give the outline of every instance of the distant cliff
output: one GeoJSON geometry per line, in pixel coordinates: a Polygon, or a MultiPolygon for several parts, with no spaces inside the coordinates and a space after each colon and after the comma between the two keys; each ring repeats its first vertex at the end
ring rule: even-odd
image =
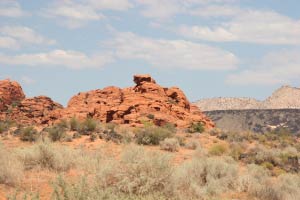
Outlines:
{"type": "Polygon", "coordinates": [[[300,109],[300,88],[292,87],[288,86],[284,86],[274,91],[272,95],[265,100],[261,101],[251,98],[231,98],[223,97],[204,99],[200,100],[194,103],[203,111],[226,110],[236,110],[259,109],[300,109]]]}

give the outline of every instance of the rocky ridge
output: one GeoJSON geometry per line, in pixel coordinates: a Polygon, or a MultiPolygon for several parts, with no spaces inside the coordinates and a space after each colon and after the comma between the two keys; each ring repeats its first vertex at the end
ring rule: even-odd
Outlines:
{"type": "Polygon", "coordinates": [[[191,105],[182,91],[178,87],[165,88],[157,84],[155,80],[149,75],[134,75],[135,86],[121,89],[117,87],[112,86],[100,89],[79,93],[71,98],[66,109],[59,104],[53,101],[48,97],[42,96],[31,98],[25,98],[21,89],[18,93],[8,91],[14,91],[21,88],[13,82],[9,83],[4,82],[12,87],[8,87],[0,84],[0,88],[4,88],[0,94],[3,99],[5,99],[0,116],[0,120],[10,119],[19,121],[23,123],[51,124],[57,122],[62,119],[68,119],[74,117],[81,119],[89,117],[93,118],[102,122],[111,122],[121,124],[129,124],[133,126],[141,125],[145,121],[153,121],[154,124],[159,125],[170,123],[174,124],[178,127],[188,127],[192,123],[201,122],[205,124],[208,129],[214,126],[213,122],[208,118],[195,106],[191,105]],[[18,99],[17,103],[11,103],[18,99]],[[4,96],[1,94],[11,94],[4,96]]]}
{"type": "Polygon", "coordinates": [[[223,97],[204,99],[200,100],[194,103],[203,111],[226,110],[239,110],[262,109],[300,109],[300,88],[293,87],[287,86],[282,86],[282,87],[273,92],[273,94],[264,101],[260,101],[252,98],[233,98],[223,97]]]}

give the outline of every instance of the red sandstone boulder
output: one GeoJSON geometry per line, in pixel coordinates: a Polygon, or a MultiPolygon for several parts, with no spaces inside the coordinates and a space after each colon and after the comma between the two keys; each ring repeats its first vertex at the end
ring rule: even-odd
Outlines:
{"type": "Polygon", "coordinates": [[[16,105],[8,107],[9,110],[6,114],[6,119],[17,121],[23,124],[51,124],[53,120],[59,120],[55,118],[52,118],[52,111],[63,108],[63,106],[55,102],[51,99],[49,97],[43,96],[37,96],[39,97],[27,98],[25,99],[20,102],[16,105]]]}
{"type": "Polygon", "coordinates": [[[4,80],[1,80],[0,83],[0,111],[4,111],[7,110],[8,106],[12,104],[15,104],[21,101],[25,98],[25,96],[21,87],[17,82],[11,81],[8,79],[4,80]]]}
{"type": "Polygon", "coordinates": [[[87,117],[91,117],[99,120],[103,122],[111,122],[123,124],[141,124],[145,121],[152,121],[158,125],[163,125],[167,123],[175,124],[178,127],[187,127],[194,122],[202,122],[209,128],[214,126],[213,122],[206,117],[197,107],[191,107],[191,105],[182,91],[178,87],[164,88],[157,84],[153,78],[149,75],[134,75],[134,81],[137,86],[122,89],[115,87],[108,87],[101,90],[93,90],[88,92],[80,93],[70,99],[67,108],[58,111],[61,118],[69,118],[74,116],[83,119],[87,117]]]}

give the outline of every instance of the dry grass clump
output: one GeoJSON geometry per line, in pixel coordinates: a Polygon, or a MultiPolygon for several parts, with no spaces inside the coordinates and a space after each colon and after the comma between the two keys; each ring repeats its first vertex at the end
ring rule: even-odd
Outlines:
{"type": "Polygon", "coordinates": [[[179,141],[175,138],[168,138],[164,139],[164,140],[160,142],[160,149],[172,152],[177,152],[179,150],[180,146],[179,141]]]}
{"type": "Polygon", "coordinates": [[[196,148],[200,147],[200,143],[196,140],[191,140],[185,144],[185,148],[193,150],[198,149],[196,148]]]}
{"type": "Polygon", "coordinates": [[[227,145],[223,144],[217,144],[213,145],[213,146],[209,148],[208,153],[213,156],[220,156],[224,154],[228,151],[228,149],[227,145]]]}
{"type": "Polygon", "coordinates": [[[22,163],[18,158],[14,152],[11,152],[7,150],[0,144],[0,184],[14,185],[18,184],[22,180],[23,176],[24,169],[22,163]]]}
{"type": "Polygon", "coordinates": [[[130,146],[123,152],[121,163],[122,168],[117,176],[119,181],[116,185],[120,190],[126,193],[133,194],[142,195],[155,193],[160,192],[164,192],[170,183],[170,179],[172,174],[172,166],[170,160],[170,156],[163,154],[159,153],[161,152],[145,151],[142,147],[130,146]]]}
{"type": "Polygon", "coordinates": [[[172,181],[173,187],[173,192],[181,199],[207,199],[210,197],[216,196],[222,193],[235,188],[235,182],[238,176],[238,166],[233,160],[212,158],[205,158],[201,159],[194,159],[191,161],[183,164],[183,165],[178,167],[172,181]]]}
{"type": "Polygon", "coordinates": [[[268,171],[259,166],[253,164],[248,166],[247,172],[242,175],[239,179],[239,187],[240,191],[248,193],[249,195],[261,200],[298,200],[300,193],[300,179],[299,175],[285,174],[280,175],[278,178],[272,178],[268,172],[268,171]]]}
{"type": "Polygon", "coordinates": [[[60,172],[61,171],[66,171],[75,166],[77,161],[77,159],[79,159],[78,153],[70,148],[61,146],[57,146],[48,142],[41,142],[29,147],[25,148],[19,151],[19,156],[21,161],[23,162],[26,169],[31,169],[37,167],[53,170],[60,172]]]}

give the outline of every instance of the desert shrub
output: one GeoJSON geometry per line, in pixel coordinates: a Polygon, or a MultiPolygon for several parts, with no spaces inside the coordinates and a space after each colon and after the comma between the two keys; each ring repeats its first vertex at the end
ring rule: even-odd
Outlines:
{"type": "Polygon", "coordinates": [[[8,131],[11,126],[12,126],[13,122],[9,121],[0,121],[0,134],[5,132],[8,131]]]}
{"type": "Polygon", "coordinates": [[[98,135],[94,133],[93,133],[91,134],[90,135],[90,141],[93,142],[97,139],[98,135]]]}
{"type": "Polygon", "coordinates": [[[176,128],[174,124],[167,122],[169,123],[167,123],[164,125],[162,127],[170,131],[171,132],[176,133],[176,128]]]}
{"type": "Polygon", "coordinates": [[[59,121],[60,122],[55,125],[63,129],[69,129],[69,122],[65,119],[63,119],[59,121]]]}
{"type": "Polygon", "coordinates": [[[83,134],[88,134],[96,130],[97,126],[97,121],[91,118],[87,118],[81,123],[80,132],[83,134]]]}
{"type": "Polygon", "coordinates": [[[167,138],[162,141],[160,141],[160,149],[172,152],[178,151],[180,147],[178,140],[175,138],[167,138]]]}
{"type": "Polygon", "coordinates": [[[53,185],[54,190],[52,194],[52,199],[59,200],[70,200],[68,199],[77,200],[89,199],[96,200],[121,200],[119,199],[126,200],[165,200],[166,198],[162,195],[154,193],[147,195],[140,196],[142,195],[136,195],[123,193],[119,191],[114,188],[99,188],[96,183],[91,183],[84,177],[80,178],[79,180],[74,183],[67,181],[63,178],[60,175],[56,180],[53,185]]]}
{"type": "Polygon", "coordinates": [[[117,131],[117,124],[111,123],[109,123],[105,125],[103,132],[100,136],[101,139],[105,139],[107,141],[112,141],[117,143],[121,143],[123,140],[125,141],[130,138],[125,138],[127,137],[127,133],[121,134],[120,135],[117,131]]]}
{"type": "Polygon", "coordinates": [[[173,187],[172,191],[181,199],[209,199],[209,197],[216,196],[222,193],[226,192],[235,188],[235,182],[238,176],[238,166],[233,160],[227,159],[208,158],[196,159],[194,159],[179,166],[176,171],[173,178],[173,187]]]}
{"type": "Polygon", "coordinates": [[[224,144],[216,144],[212,146],[211,146],[208,151],[209,154],[215,156],[220,156],[224,154],[228,151],[228,147],[224,144]]]}
{"type": "Polygon", "coordinates": [[[33,145],[35,146],[25,148],[21,150],[20,149],[19,156],[20,158],[24,164],[26,169],[30,169],[35,167],[39,167],[47,169],[54,170],[59,172],[62,171],[66,171],[70,169],[72,167],[76,165],[76,160],[74,159],[79,159],[79,156],[77,152],[67,147],[60,146],[56,146],[53,144],[46,142],[42,142],[40,143],[33,145]]]}
{"type": "Polygon", "coordinates": [[[221,134],[223,132],[221,130],[217,128],[214,128],[208,131],[208,133],[212,136],[217,136],[221,134]]]}
{"type": "Polygon", "coordinates": [[[119,188],[122,192],[132,194],[142,195],[154,193],[159,192],[164,192],[170,184],[170,180],[172,172],[172,167],[169,156],[158,152],[148,151],[144,150],[142,147],[132,146],[128,146],[122,155],[121,164],[122,167],[120,172],[117,174],[118,179],[117,188],[119,188]]]}
{"type": "Polygon", "coordinates": [[[48,132],[48,136],[53,142],[57,141],[61,141],[66,135],[65,128],[61,127],[63,126],[56,125],[52,127],[46,129],[46,132],[48,132]]]}
{"type": "Polygon", "coordinates": [[[70,126],[70,130],[73,131],[80,131],[80,124],[79,120],[75,117],[72,117],[69,122],[70,126]]]}
{"type": "Polygon", "coordinates": [[[281,175],[276,179],[274,180],[270,178],[268,173],[263,168],[254,165],[250,165],[247,172],[240,178],[240,186],[243,186],[243,192],[247,192],[248,194],[257,198],[261,200],[295,200],[299,198],[300,192],[300,180],[299,175],[285,174],[281,175]]]}
{"type": "Polygon", "coordinates": [[[185,146],[186,138],[182,136],[175,136],[175,137],[178,141],[180,146],[185,146]]]}
{"type": "Polygon", "coordinates": [[[39,134],[37,130],[33,127],[29,126],[31,127],[20,128],[20,139],[23,141],[27,141],[32,142],[37,140],[39,136],[39,134]]]}
{"type": "Polygon", "coordinates": [[[238,143],[235,142],[235,143],[230,144],[230,150],[229,155],[236,160],[240,160],[241,156],[244,152],[245,151],[245,147],[242,146],[242,144],[238,143]]]}
{"type": "Polygon", "coordinates": [[[164,139],[173,137],[175,133],[168,129],[163,127],[153,126],[146,126],[146,127],[138,129],[137,130],[136,137],[136,141],[138,144],[149,145],[158,145],[160,141],[163,141],[164,139]]]}
{"type": "Polygon", "coordinates": [[[270,174],[267,170],[260,166],[253,164],[251,164],[247,166],[247,170],[240,176],[239,175],[238,184],[238,191],[241,192],[245,192],[253,196],[255,196],[259,193],[258,192],[262,186],[267,180],[269,178],[270,174]]]}
{"type": "Polygon", "coordinates": [[[149,114],[148,113],[147,118],[152,119],[156,118],[155,117],[155,115],[153,114],[149,114]]]}
{"type": "Polygon", "coordinates": [[[189,133],[197,133],[195,132],[201,133],[205,131],[205,125],[201,122],[197,122],[199,123],[192,123],[188,130],[189,133]]]}
{"type": "Polygon", "coordinates": [[[191,140],[185,144],[185,147],[188,149],[192,149],[193,150],[197,149],[200,145],[200,143],[196,140],[191,140]]]}
{"type": "Polygon", "coordinates": [[[22,163],[18,158],[14,152],[11,152],[7,150],[0,144],[0,184],[14,185],[18,184],[22,180],[23,176],[24,169],[22,163]]]}

